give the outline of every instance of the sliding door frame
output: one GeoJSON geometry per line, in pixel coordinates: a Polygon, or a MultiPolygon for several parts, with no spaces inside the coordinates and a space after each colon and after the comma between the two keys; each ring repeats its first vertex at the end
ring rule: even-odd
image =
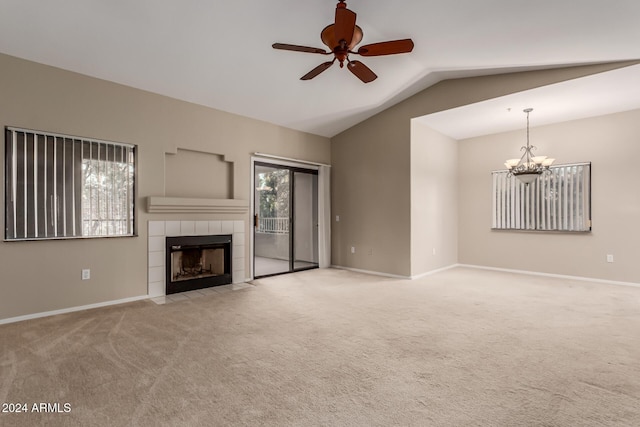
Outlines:
{"type": "MultiPolygon", "coordinates": [[[[256,165],[261,166],[277,168],[288,169],[290,173],[289,228],[289,271],[259,276],[266,277],[318,268],[319,268],[319,261],[314,266],[295,269],[295,239],[294,209],[295,203],[295,193],[294,189],[295,181],[295,172],[307,173],[317,176],[319,186],[319,173],[320,167],[315,165],[269,158],[265,158],[251,157],[251,181],[250,226],[252,231],[250,236],[251,252],[251,261],[250,266],[252,279],[256,279],[255,272],[255,234],[256,230],[255,223],[256,208],[255,203],[255,171],[256,165]]],[[[318,189],[316,196],[317,201],[316,206],[319,206],[319,200],[321,196],[318,189]]],[[[316,224],[316,233],[320,232],[316,224]]],[[[315,249],[319,253],[319,247],[315,249]]],[[[320,211],[316,214],[320,215],[320,211]]]]}

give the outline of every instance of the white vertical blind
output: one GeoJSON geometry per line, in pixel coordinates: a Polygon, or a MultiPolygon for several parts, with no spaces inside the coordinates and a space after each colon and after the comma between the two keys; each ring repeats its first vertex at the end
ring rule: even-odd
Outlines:
{"type": "Polygon", "coordinates": [[[50,133],[7,127],[5,131],[5,240],[15,240],[134,235],[133,209],[135,162],[135,146],[126,144],[88,139],[50,133]]]}
{"type": "Polygon", "coordinates": [[[574,164],[552,166],[549,173],[543,173],[533,183],[526,185],[513,176],[509,176],[506,170],[492,172],[493,189],[492,194],[492,229],[560,231],[591,231],[590,189],[591,163],[574,164]]]}

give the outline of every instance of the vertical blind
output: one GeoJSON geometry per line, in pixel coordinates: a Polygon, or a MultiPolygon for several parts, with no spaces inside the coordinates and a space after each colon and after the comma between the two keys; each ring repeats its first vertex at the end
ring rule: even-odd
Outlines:
{"type": "Polygon", "coordinates": [[[591,231],[591,206],[590,195],[591,163],[585,163],[573,164],[552,166],[549,173],[544,173],[529,185],[524,184],[514,176],[509,176],[507,171],[492,171],[493,186],[492,199],[492,229],[559,231],[591,231]]]}
{"type": "Polygon", "coordinates": [[[14,240],[111,236],[129,236],[134,234],[134,204],[135,146],[131,145],[7,127],[5,133],[5,240],[14,240]]]}

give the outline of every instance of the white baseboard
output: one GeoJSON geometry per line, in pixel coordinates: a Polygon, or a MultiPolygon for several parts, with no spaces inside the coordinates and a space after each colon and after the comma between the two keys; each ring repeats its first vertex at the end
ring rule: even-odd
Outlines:
{"type": "Polygon", "coordinates": [[[564,275],[558,274],[538,272],[525,270],[509,269],[476,265],[464,264],[458,264],[455,266],[470,268],[495,271],[512,273],[530,275],[547,277],[564,279],[590,282],[615,285],[636,287],[640,287],[640,283],[617,281],[579,276],[564,275]]]}
{"type": "Polygon", "coordinates": [[[460,264],[453,264],[448,266],[433,270],[427,272],[412,276],[408,276],[398,275],[380,272],[361,269],[354,268],[335,265],[329,266],[332,268],[341,269],[356,272],[373,275],[392,278],[408,280],[413,280],[444,271],[456,267],[460,264]]]}
{"type": "Polygon", "coordinates": [[[393,278],[399,279],[403,279],[407,280],[412,278],[409,276],[405,276],[386,273],[354,268],[335,265],[331,265],[330,268],[332,268],[351,271],[361,273],[378,276],[393,278]]]}
{"type": "Polygon", "coordinates": [[[31,314],[4,319],[0,319],[0,325],[5,324],[12,323],[39,318],[68,313],[90,309],[114,305],[148,299],[149,295],[145,295],[141,296],[133,297],[123,299],[104,302],[92,304],[45,312],[31,314]]]}
{"type": "Polygon", "coordinates": [[[451,264],[451,265],[433,270],[423,273],[416,275],[410,277],[410,279],[414,280],[427,276],[434,274],[454,268],[460,266],[459,264],[451,264]]]}
{"type": "Polygon", "coordinates": [[[524,270],[511,269],[467,264],[452,264],[452,265],[423,273],[413,276],[404,276],[354,268],[335,265],[331,265],[331,268],[341,269],[351,271],[367,274],[392,278],[410,280],[414,280],[454,268],[461,267],[503,272],[530,275],[546,277],[589,282],[623,286],[640,287],[640,283],[617,281],[595,278],[580,276],[565,275],[539,272],[524,270]]]}

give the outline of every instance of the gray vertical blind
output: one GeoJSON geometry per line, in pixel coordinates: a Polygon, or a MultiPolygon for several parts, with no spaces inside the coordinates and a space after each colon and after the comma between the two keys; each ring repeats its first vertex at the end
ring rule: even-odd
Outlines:
{"type": "Polygon", "coordinates": [[[5,240],[45,239],[60,238],[116,236],[129,236],[134,234],[134,204],[135,146],[131,145],[7,127],[5,133],[5,240]]]}
{"type": "Polygon", "coordinates": [[[493,187],[492,196],[492,229],[557,231],[577,231],[582,232],[591,230],[591,208],[590,195],[591,163],[586,163],[551,166],[549,173],[543,173],[535,181],[528,185],[521,182],[514,176],[509,176],[506,170],[492,172],[493,187]]]}

